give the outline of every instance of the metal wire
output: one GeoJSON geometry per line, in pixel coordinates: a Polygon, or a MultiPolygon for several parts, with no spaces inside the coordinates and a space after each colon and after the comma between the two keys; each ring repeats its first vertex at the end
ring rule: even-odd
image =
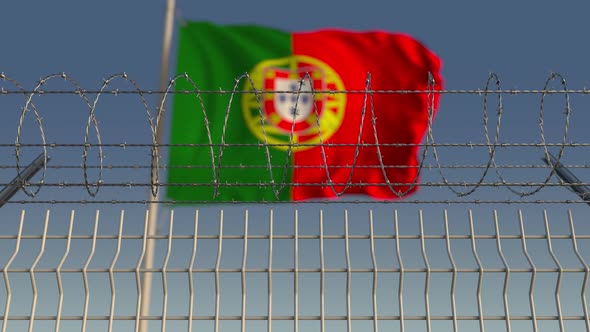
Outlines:
{"type": "Polygon", "coordinates": [[[3,268],[3,274],[6,292],[6,299],[4,315],[3,320],[2,332],[6,332],[7,328],[7,320],[9,316],[10,305],[12,298],[12,291],[8,274],[8,270],[14,260],[20,249],[22,231],[24,221],[25,211],[23,210],[21,214],[19,225],[18,234],[17,233],[15,248],[13,253],[3,268]]]}
{"type": "MultiPolygon", "coordinates": [[[[574,205],[587,204],[586,201],[566,199],[543,199],[533,200],[519,199],[521,200],[491,199],[460,200],[452,199],[425,199],[423,200],[409,200],[397,201],[393,204],[407,205],[424,204],[432,204],[447,205],[451,204],[462,205],[486,204],[497,205],[501,204],[538,205],[556,205],[569,204],[574,205]]],[[[214,200],[185,200],[181,201],[169,200],[121,200],[114,199],[110,200],[37,200],[33,201],[27,200],[15,200],[9,201],[13,204],[29,205],[38,204],[52,204],[50,205],[63,204],[96,205],[114,205],[137,204],[146,205],[152,203],[175,205],[200,204],[218,204],[221,202],[214,200]]],[[[329,200],[315,200],[307,202],[294,203],[290,202],[262,201],[228,201],[222,203],[241,204],[253,204],[266,205],[270,204],[278,206],[283,205],[329,204],[337,205],[346,204],[388,204],[392,204],[391,200],[366,200],[358,199],[341,201],[329,200]]]]}
{"type": "Polygon", "coordinates": [[[522,246],[523,252],[526,258],[532,269],[531,280],[529,288],[529,301],[532,321],[533,327],[533,331],[538,331],[536,310],[535,308],[534,293],[535,283],[538,270],[537,269],[531,257],[528,252],[526,242],[526,238],[524,235],[525,231],[524,230],[524,224],[523,220],[522,211],[519,211],[519,218],[521,234],[522,246]]]}
{"type": "MultiPolygon", "coordinates": [[[[58,287],[59,295],[59,300],[57,312],[57,316],[55,328],[56,331],[59,331],[60,327],[61,319],[63,304],[64,293],[63,292],[63,286],[61,272],[66,259],[70,251],[72,231],[74,218],[74,211],[72,211],[68,231],[68,235],[65,252],[57,267],[56,271],[56,275],[58,287]]],[[[112,274],[112,268],[111,271],[112,274]]]]}
{"type": "Polygon", "coordinates": [[[494,210],[494,219],[495,231],[497,242],[496,242],[499,255],[502,261],[504,267],[506,271],[505,274],[503,292],[503,298],[504,312],[506,319],[506,331],[511,332],[511,325],[509,305],[508,296],[509,283],[510,279],[510,274],[511,270],[503,253],[501,243],[501,237],[499,229],[498,216],[497,212],[498,211],[494,210]]]}
{"type": "MultiPolygon", "coordinates": [[[[82,270],[85,294],[83,315],[82,320],[82,329],[85,330],[87,325],[88,315],[88,310],[90,298],[90,294],[88,278],[88,267],[91,261],[94,256],[96,245],[98,227],[99,215],[99,210],[97,210],[96,213],[93,233],[90,252],[82,270]]],[[[138,293],[138,298],[141,298],[141,293],[138,293]]],[[[144,251],[142,251],[142,258],[144,251]]]]}

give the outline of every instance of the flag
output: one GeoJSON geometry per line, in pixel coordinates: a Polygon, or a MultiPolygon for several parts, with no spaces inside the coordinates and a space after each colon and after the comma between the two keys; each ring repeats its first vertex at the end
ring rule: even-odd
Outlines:
{"type": "Polygon", "coordinates": [[[190,22],[180,28],[177,64],[177,73],[186,75],[176,80],[172,114],[167,197],[176,201],[277,201],[334,198],[344,193],[366,195],[379,199],[395,199],[402,193],[410,194],[416,190],[417,172],[419,146],[392,146],[392,144],[420,144],[428,125],[429,107],[437,108],[438,94],[366,92],[368,90],[428,90],[429,72],[439,90],[442,86],[439,58],[422,44],[409,36],[381,31],[355,32],[332,29],[292,33],[255,25],[220,26],[204,22],[190,22]],[[370,73],[370,86],[366,85],[370,73]]]}

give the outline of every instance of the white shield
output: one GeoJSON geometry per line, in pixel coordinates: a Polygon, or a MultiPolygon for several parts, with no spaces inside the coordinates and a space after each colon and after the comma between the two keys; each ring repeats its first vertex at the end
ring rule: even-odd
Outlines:
{"type": "Polygon", "coordinates": [[[301,81],[292,79],[282,78],[276,78],[274,82],[275,91],[294,91],[292,92],[282,92],[274,94],[274,104],[276,112],[286,121],[295,123],[303,121],[310,115],[313,110],[313,98],[311,93],[311,82],[305,79],[301,85],[301,81]]]}

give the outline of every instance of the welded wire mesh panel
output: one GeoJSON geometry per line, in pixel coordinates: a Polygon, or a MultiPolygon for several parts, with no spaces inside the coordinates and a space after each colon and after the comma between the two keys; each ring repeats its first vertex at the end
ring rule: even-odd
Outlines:
{"type": "Polygon", "coordinates": [[[590,237],[586,216],[574,217],[571,212],[558,216],[546,211],[532,214],[471,211],[463,214],[414,212],[382,208],[354,211],[316,208],[305,210],[295,209],[171,211],[160,233],[154,236],[147,236],[147,220],[138,214],[103,215],[99,213],[49,213],[38,221],[24,212],[18,217],[3,221],[5,230],[0,237],[3,284],[0,320],[4,331],[35,330],[89,330],[127,331],[137,329],[141,319],[149,320],[152,330],[227,331],[253,330],[336,331],[456,331],[460,330],[527,331],[580,331],[588,329],[587,287],[589,271],[590,237]],[[141,273],[150,273],[154,276],[152,305],[148,315],[141,316],[141,273]],[[141,268],[149,238],[156,240],[156,259],[153,269],[141,268]]]}

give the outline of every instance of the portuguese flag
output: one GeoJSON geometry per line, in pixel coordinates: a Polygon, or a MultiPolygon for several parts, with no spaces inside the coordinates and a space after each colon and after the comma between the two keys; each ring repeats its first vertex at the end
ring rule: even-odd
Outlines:
{"type": "Polygon", "coordinates": [[[176,82],[172,117],[167,197],[176,201],[277,201],[333,198],[344,194],[359,194],[381,199],[396,199],[399,193],[410,194],[416,190],[417,170],[419,147],[410,145],[422,142],[428,123],[428,107],[437,107],[438,94],[416,93],[389,93],[375,90],[428,90],[429,72],[436,82],[435,89],[441,89],[440,62],[437,56],[420,43],[407,35],[379,31],[357,32],[337,30],[291,33],[254,25],[217,26],[209,23],[191,22],[180,29],[178,51],[177,72],[183,75],[176,82]]]}

